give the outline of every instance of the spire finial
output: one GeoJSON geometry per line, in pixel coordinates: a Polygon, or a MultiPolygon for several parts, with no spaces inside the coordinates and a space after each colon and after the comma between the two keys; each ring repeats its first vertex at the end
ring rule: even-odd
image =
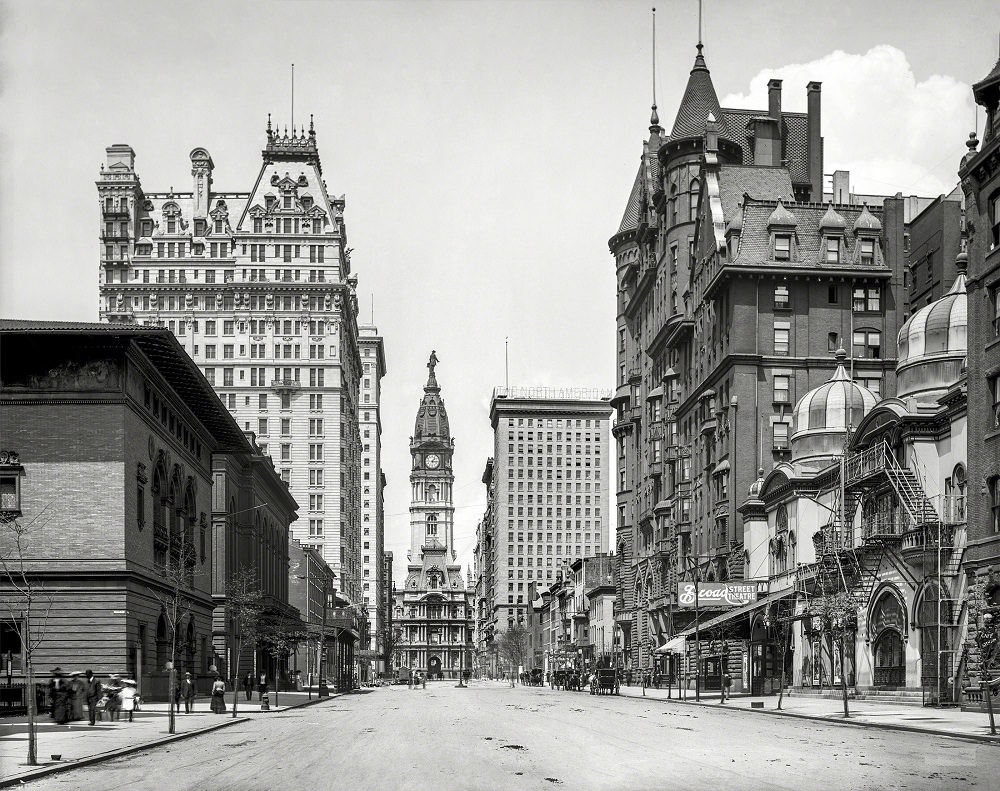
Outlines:
{"type": "Polygon", "coordinates": [[[702,0],[699,0],[698,11],[698,42],[697,47],[700,54],[703,47],[702,36],[703,5],[702,0]]]}
{"type": "Polygon", "coordinates": [[[656,98],[656,28],[655,24],[656,20],[655,14],[657,9],[653,6],[652,11],[652,101],[649,131],[654,134],[659,133],[661,129],[658,116],[656,98]]]}

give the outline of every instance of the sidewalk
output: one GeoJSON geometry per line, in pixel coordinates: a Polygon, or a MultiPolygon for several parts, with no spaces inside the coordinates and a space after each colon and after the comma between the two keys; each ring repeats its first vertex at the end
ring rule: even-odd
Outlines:
{"type": "MultiPolygon", "coordinates": [[[[984,713],[963,712],[956,708],[938,708],[882,703],[864,700],[849,700],[850,719],[844,719],[842,699],[789,695],[783,696],[781,712],[777,710],[778,695],[752,697],[748,695],[737,695],[721,705],[719,691],[702,692],[700,705],[696,703],[693,690],[686,690],[686,698],[677,699],[677,689],[672,689],[669,700],[684,705],[698,705],[739,710],[754,715],[787,716],[849,725],[950,736],[990,743],[1000,744],[1000,736],[990,736],[988,715],[984,713]],[[751,708],[754,702],[763,704],[763,708],[751,708]]],[[[667,689],[646,688],[645,699],[668,701],[667,689]]],[[[636,698],[643,698],[642,686],[621,686],[621,695],[636,698]]],[[[998,731],[1000,731],[1000,709],[996,712],[998,731]]]]}
{"type": "Polygon", "coordinates": [[[306,692],[281,692],[277,695],[279,706],[274,706],[275,694],[270,692],[270,711],[262,713],[257,693],[249,703],[240,690],[236,718],[232,718],[232,692],[226,694],[226,714],[212,714],[209,710],[210,698],[204,695],[195,701],[195,711],[190,714],[180,713],[175,716],[175,734],[168,734],[168,703],[145,703],[130,724],[125,717],[116,722],[102,721],[91,727],[87,718],[64,725],[57,724],[45,714],[39,716],[36,723],[38,767],[26,765],[28,745],[27,718],[23,716],[0,719],[0,788],[18,784],[24,780],[105,760],[221,728],[238,722],[337,697],[337,692],[321,700],[314,691],[311,702],[306,692]]]}

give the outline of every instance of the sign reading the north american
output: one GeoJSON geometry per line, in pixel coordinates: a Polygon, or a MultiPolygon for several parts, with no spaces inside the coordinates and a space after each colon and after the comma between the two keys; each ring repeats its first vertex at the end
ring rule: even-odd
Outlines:
{"type": "MultiPolygon", "coordinates": [[[[740,606],[751,603],[757,600],[757,583],[746,583],[726,582],[722,583],[706,582],[698,582],[697,597],[699,606],[740,606]]],[[[696,604],[695,582],[678,582],[678,598],[679,606],[683,608],[694,608],[696,604]]]]}

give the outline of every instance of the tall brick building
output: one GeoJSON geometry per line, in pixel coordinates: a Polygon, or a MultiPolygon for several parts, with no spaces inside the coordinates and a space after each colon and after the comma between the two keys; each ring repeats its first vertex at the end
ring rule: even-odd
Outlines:
{"type": "Polygon", "coordinates": [[[721,108],[700,46],[670,135],[663,134],[655,105],[638,172],[619,230],[608,242],[617,268],[618,294],[616,423],[618,589],[616,611],[625,665],[650,668],[654,649],[691,619],[676,612],[677,581],[698,569],[703,580],[742,579],[748,550],[736,506],[762,467],[766,470],[788,458],[792,406],[800,395],[828,380],[836,368],[834,354],[842,345],[852,357],[849,367],[859,383],[884,396],[894,393],[893,339],[904,319],[905,306],[896,297],[903,279],[904,210],[900,199],[887,199],[882,206],[824,203],[819,82],[807,84],[808,110],[805,114],[782,110],[782,81],[771,79],[766,110],[721,108]]]}
{"type": "MultiPolygon", "coordinates": [[[[963,159],[959,173],[966,200],[968,223],[968,425],[969,429],[968,490],[968,546],[965,563],[973,582],[984,582],[989,605],[995,608],[1000,604],[1000,582],[993,569],[1000,561],[1000,64],[999,60],[990,73],[972,88],[976,102],[987,110],[981,150],[974,132],[968,142],[969,152],[963,159]]],[[[972,652],[969,672],[981,678],[978,653],[972,652]]],[[[969,629],[972,634],[983,623],[970,620],[969,629]]]]}
{"type": "MultiPolygon", "coordinates": [[[[344,219],[345,198],[328,193],[314,128],[278,132],[268,121],[260,170],[246,178],[250,190],[225,191],[215,185],[213,159],[204,147],[191,150],[188,188],[147,191],[140,182],[131,146],[110,145],[97,185],[100,212],[100,313],[102,320],[166,326],[200,367],[242,429],[255,431],[265,455],[270,455],[304,511],[292,534],[304,544],[318,547],[338,576],[341,591],[352,603],[363,604],[361,515],[362,485],[359,403],[362,368],[358,339],[356,287],[344,219]]],[[[373,487],[379,478],[378,469],[369,469],[373,487]]]]}
{"type": "MultiPolygon", "coordinates": [[[[143,695],[164,695],[173,626],[168,611],[173,583],[165,568],[182,569],[181,591],[190,609],[176,624],[178,669],[208,675],[213,664],[226,673],[230,658],[224,606],[225,576],[239,563],[254,567],[269,607],[280,612],[287,606],[287,531],[297,505],[271,465],[220,402],[201,373],[168,330],[127,325],[2,321],[0,325],[0,415],[4,448],[0,456],[0,542],[5,559],[23,560],[27,577],[44,591],[31,616],[31,634],[41,642],[35,654],[36,672],[58,665],[67,670],[128,673],[138,680],[143,695]],[[14,520],[29,527],[21,553],[12,546],[14,520]]],[[[20,613],[24,605],[5,574],[0,574],[0,610],[5,640],[13,639],[7,604],[20,613]]],[[[13,653],[15,676],[25,673],[23,644],[4,646],[13,653]]],[[[260,667],[247,652],[243,667],[260,667]]]]}

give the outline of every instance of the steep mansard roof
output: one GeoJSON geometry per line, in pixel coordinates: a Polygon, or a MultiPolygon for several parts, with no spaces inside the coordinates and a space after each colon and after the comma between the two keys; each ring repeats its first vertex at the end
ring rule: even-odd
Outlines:
{"type": "MultiPolygon", "coordinates": [[[[784,267],[843,269],[857,268],[860,264],[859,239],[852,233],[839,232],[842,243],[840,262],[834,263],[827,262],[822,242],[824,232],[821,223],[829,207],[827,204],[782,202],[786,210],[794,215],[797,225],[794,229],[794,242],[791,260],[774,262],[771,233],[768,227],[771,216],[777,207],[775,200],[760,200],[751,195],[743,203],[743,228],[738,252],[733,261],[733,265],[777,264],[784,267]]],[[[872,209],[859,205],[839,204],[834,208],[852,228],[861,214],[867,212],[876,222],[882,214],[882,208],[872,209]]],[[[875,244],[874,263],[869,270],[886,270],[887,266],[879,246],[875,244]]],[[[870,233],[877,233],[877,229],[871,228],[870,233]]],[[[827,234],[833,229],[826,229],[827,234]]]]}

